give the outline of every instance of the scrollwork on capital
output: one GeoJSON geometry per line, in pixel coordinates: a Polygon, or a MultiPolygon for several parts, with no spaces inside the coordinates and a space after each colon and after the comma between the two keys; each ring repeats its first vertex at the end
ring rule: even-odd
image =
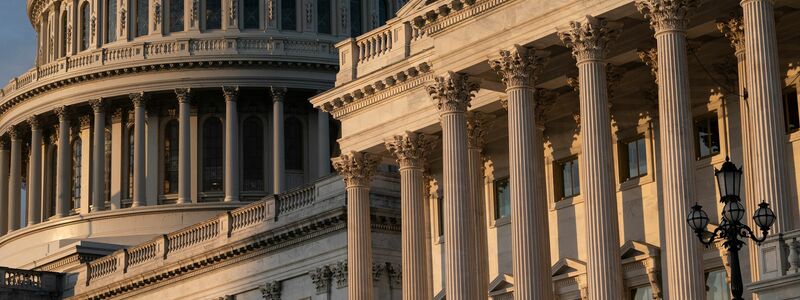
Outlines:
{"type": "Polygon", "coordinates": [[[138,92],[140,93],[133,93],[129,94],[129,97],[135,107],[140,107],[144,108],[149,97],[149,95],[143,92],[138,92]]]}
{"type": "Polygon", "coordinates": [[[744,47],[745,36],[744,33],[744,23],[742,17],[734,14],[729,19],[725,20],[718,21],[716,25],[719,31],[731,42],[731,46],[734,48],[737,55],[743,55],[745,50],[744,47]]]}
{"type": "Polygon", "coordinates": [[[547,62],[546,56],[550,53],[524,47],[515,44],[511,50],[500,50],[500,58],[489,60],[489,64],[492,69],[498,73],[507,88],[529,87],[533,84],[547,62]]]}
{"type": "Polygon", "coordinates": [[[571,21],[568,29],[558,33],[559,37],[566,46],[572,50],[572,54],[578,63],[590,60],[605,60],[608,50],[610,42],[617,38],[621,30],[621,24],[614,22],[610,22],[603,18],[598,18],[590,16],[586,16],[582,21],[571,21]]]}
{"type": "Polygon", "coordinates": [[[351,151],[351,152],[332,159],[333,166],[342,177],[347,187],[360,187],[369,186],[369,185],[374,174],[378,163],[378,159],[375,155],[368,153],[351,151]]]}
{"type": "Polygon", "coordinates": [[[19,125],[12,125],[6,131],[12,141],[15,140],[20,140],[21,138],[21,133],[19,129],[18,128],[19,125]]]}
{"type": "Polygon", "coordinates": [[[57,115],[59,122],[61,122],[68,121],[69,117],[69,108],[66,106],[62,106],[55,108],[52,112],[57,115]]]}
{"type": "Polygon", "coordinates": [[[648,49],[642,50],[637,50],[638,55],[641,61],[650,68],[651,74],[652,74],[657,85],[658,81],[658,53],[656,48],[652,48],[648,49]]]}
{"type": "Polygon", "coordinates": [[[89,101],[90,104],[94,113],[100,113],[104,112],[105,101],[101,98],[96,98],[98,99],[93,99],[89,101]]]}
{"type": "Polygon", "coordinates": [[[40,128],[41,123],[41,119],[39,116],[35,115],[30,115],[32,116],[28,117],[27,122],[32,130],[39,130],[40,128]]]}
{"type": "Polygon", "coordinates": [[[285,100],[285,96],[288,90],[287,88],[283,87],[278,87],[272,86],[270,87],[270,91],[272,98],[273,102],[282,102],[285,100]]]}
{"type": "Polygon", "coordinates": [[[192,97],[192,93],[191,88],[176,88],[174,91],[176,95],[176,97],[179,103],[191,103],[192,97]]]}
{"type": "Polygon", "coordinates": [[[89,129],[91,127],[92,123],[92,117],[89,115],[82,115],[78,117],[78,118],[81,130],[89,129]]]}
{"type": "Polygon", "coordinates": [[[434,140],[425,134],[406,131],[403,135],[396,135],[385,141],[385,145],[388,150],[397,160],[401,168],[414,167],[419,168],[423,168],[426,162],[428,154],[430,153],[434,146],[434,140]]]}
{"type": "Polygon", "coordinates": [[[309,272],[309,276],[310,276],[315,286],[317,294],[322,294],[330,292],[330,287],[332,279],[332,273],[331,269],[327,266],[323,266],[309,272]]]}
{"type": "Polygon", "coordinates": [[[114,123],[121,123],[124,115],[124,112],[122,108],[117,108],[112,112],[111,117],[111,122],[114,123]]]}
{"type": "Polygon", "coordinates": [[[463,73],[449,72],[444,76],[440,76],[435,78],[433,83],[426,86],[428,92],[435,102],[440,113],[457,112],[465,112],[470,105],[471,100],[479,89],[479,85],[469,80],[469,76],[463,73]]]}
{"type": "Polygon", "coordinates": [[[493,124],[494,116],[486,113],[475,111],[470,111],[467,115],[467,133],[468,137],[467,142],[469,148],[482,150],[486,142],[486,135],[493,124]]]}
{"type": "Polygon", "coordinates": [[[688,20],[687,16],[690,10],[697,7],[699,2],[698,0],[636,0],[635,5],[640,12],[650,21],[650,25],[656,34],[667,31],[685,31],[688,25],[688,20]]]}
{"type": "Polygon", "coordinates": [[[222,88],[224,97],[226,102],[234,102],[238,101],[239,91],[239,87],[237,86],[223,86],[222,88]]]}
{"type": "Polygon", "coordinates": [[[263,299],[266,300],[280,300],[281,298],[282,286],[280,281],[271,281],[273,282],[268,282],[258,287],[261,292],[263,299]]]}

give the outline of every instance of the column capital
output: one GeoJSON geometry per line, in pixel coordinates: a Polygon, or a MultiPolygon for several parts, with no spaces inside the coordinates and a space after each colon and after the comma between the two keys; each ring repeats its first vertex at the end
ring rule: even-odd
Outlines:
{"type": "Polygon", "coordinates": [[[5,139],[1,138],[0,139],[0,151],[4,151],[8,150],[8,143],[5,139]]]}
{"type": "Polygon", "coordinates": [[[351,152],[332,159],[333,166],[336,170],[343,178],[347,187],[368,186],[369,185],[374,174],[379,160],[372,154],[365,152],[359,152],[351,151],[351,152]]]}
{"type": "Polygon", "coordinates": [[[287,88],[283,87],[279,87],[271,86],[270,89],[270,94],[271,92],[273,102],[283,102],[285,99],[285,95],[287,92],[287,88]]]}
{"type": "Polygon", "coordinates": [[[133,93],[129,94],[129,97],[135,107],[145,107],[147,101],[149,97],[149,95],[144,93],[145,92],[140,92],[138,93],[133,93]]]}
{"type": "Polygon", "coordinates": [[[698,0],[636,0],[635,4],[637,8],[644,16],[650,20],[650,25],[656,34],[667,31],[685,31],[688,24],[687,14],[691,9],[696,8],[698,4],[698,0]]]}
{"type": "Polygon", "coordinates": [[[570,22],[569,29],[558,32],[559,37],[567,48],[571,48],[573,57],[580,63],[589,60],[605,60],[608,49],[609,43],[613,40],[617,38],[621,30],[621,24],[614,22],[610,22],[603,18],[599,18],[587,16],[580,21],[574,21],[570,22]]]}
{"type": "Polygon", "coordinates": [[[89,102],[91,106],[94,113],[100,113],[104,112],[105,101],[101,98],[97,98],[95,99],[89,100],[89,102]]]}
{"type": "Polygon", "coordinates": [[[732,48],[734,48],[737,55],[744,54],[745,48],[744,39],[745,41],[744,28],[744,24],[742,16],[733,14],[729,19],[717,21],[716,25],[718,29],[731,43],[732,48]]]}
{"type": "Polygon", "coordinates": [[[18,128],[19,125],[11,125],[6,131],[12,141],[15,140],[20,140],[21,138],[21,134],[18,128]]]}
{"type": "Polygon", "coordinates": [[[398,162],[401,168],[422,168],[425,164],[429,154],[432,150],[434,146],[434,141],[430,136],[420,133],[406,131],[403,135],[396,135],[390,138],[385,141],[385,146],[398,162]]]}
{"type": "Polygon", "coordinates": [[[121,123],[124,115],[124,110],[121,108],[117,108],[115,109],[114,109],[111,115],[111,122],[114,123],[121,123]]]}
{"type": "Polygon", "coordinates": [[[536,114],[535,120],[540,127],[543,127],[545,120],[545,114],[552,109],[556,99],[560,96],[559,93],[553,90],[541,88],[537,88],[534,95],[534,99],[536,102],[535,110],[536,114]]]}
{"type": "Polygon", "coordinates": [[[41,118],[37,115],[31,115],[27,120],[27,122],[31,128],[31,130],[36,130],[40,129],[40,125],[41,118]]]}
{"type": "Polygon", "coordinates": [[[528,87],[532,86],[541,72],[544,66],[547,62],[549,53],[544,51],[538,51],[535,49],[515,45],[511,50],[503,50],[499,51],[500,57],[496,59],[490,59],[489,64],[492,69],[498,73],[507,88],[528,87]]]}
{"type": "Polygon", "coordinates": [[[638,56],[643,63],[649,67],[652,75],[653,75],[655,83],[658,84],[658,52],[656,48],[651,48],[649,49],[637,49],[638,56]]]}
{"type": "Polygon", "coordinates": [[[192,97],[192,93],[191,88],[175,88],[174,91],[176,95],[177,99],[179,103],[191,103],[192,97]]]}
{"type": "Polygon", "coordinates": [[[59,122],[66,121],[68,121],[69,117],[69,108],[66,106],[62,106],[55,108],[52,112],[57,115],[59,122]]]}
{"type": "Polygon", "coordinates": [[[467,143],[469,148],[478,149],[482,149],[485,145],[485,138],[494,121],[494,115],[476,111],[471,111],[467,113],[467,136],[468,134],[467,143]]]}
{"type": "Polygon", "coordinates": [[[238,101],[239,91],[239,87],[237,86],[223,86],[222,88],[226,103],[227,102],[236,102],[238,101]]]}
{"type": "Polygon", "coordinates": [[[426,88],[429,94],[434,100],[440,113],[457,112],[465,112],[470,105],[471,100],[474,95],[479,89],[479,84],[469,81],[469,75],[462,73],[451,72],[446,75],[436,77],[433,82],[427,85],[426,88]]]}
{"type": "Polygon", "coordinates": [[[92,124],[92,119],[90,115],[82,115],[78,117],[81,130],[90,128],[92,124]]]}

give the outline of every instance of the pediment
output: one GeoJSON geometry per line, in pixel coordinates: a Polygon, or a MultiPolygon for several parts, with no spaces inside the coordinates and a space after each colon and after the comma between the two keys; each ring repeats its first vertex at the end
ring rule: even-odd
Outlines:
{"type": "Polygon", "coordinates": [[[572,274],[577,273],[586,273],[586,263],[581,261],[569,258],[562,258],[553,265],[551,273],[553,277],[572,274]]]}
{"type": "Polygon", "coordinates": [[[632,240],[630,240],[621,246],[620,253],[622,260],[644,256],[647,257],[654,257],[659,255],[660,249],[656,246],[649,244],[632,240]]]}
{"type": "Polygon", "coordinates": [[[423,11],[425,7],[426,7],[438,1],[436,0],[411,0],[404,5],[396,12],[396,16],[400,18],[410,15],[420,11],[423,11]]]}
{"type": "Polygon", "coordinates": [[[489,283],[488,290],[489,293],[506,291],[511,288],[513,288],[513,276],[506,274],[501,274],[489,283]]]}

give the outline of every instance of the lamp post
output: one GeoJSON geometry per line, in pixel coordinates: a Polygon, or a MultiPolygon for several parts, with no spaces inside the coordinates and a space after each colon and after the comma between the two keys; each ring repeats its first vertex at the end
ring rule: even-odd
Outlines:
{"type": "Polygon", "coordinates": [[[704,245],[708,246],[712,244],[718,239],[724,239],[723,246],[728,250],[729,260],[731,268],[731,290],[734,300],[742,300],[743,286],[738,253],[748,238],[760,245],[766,238],[770,229],[776,218],[774,213],[766,202],[760,203],[752,218],[755,224],[762,233],[761,238],[748,226],[741,222],[746,212],[739,196],[739,192],[741,187],[742,169],[736,167],[727,157],[721,168],[714,171],[721,197],[720,201],[724,204],[721,224],[712,232],[706,229],[709,222],[708,215],[702,210],[702,206],[695,204],[687,217],[687,222],[704,245]]]}

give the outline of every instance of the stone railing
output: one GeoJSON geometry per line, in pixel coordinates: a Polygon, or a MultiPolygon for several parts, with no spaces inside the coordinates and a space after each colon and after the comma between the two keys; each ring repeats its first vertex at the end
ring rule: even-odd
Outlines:
{"type": "Polygon", "coordinates": [[[221,222],[220,218],[219,218],[197,224],[166,235],[167,252],[173,252],[202,242],[216,237],[219,235],[221,222]]]}
{"type": "Polygon", "coordinates": [[[339,54],[340,69],[337,75],[337,84],[348,82],[399,61],[422,50],[411,46],[424,40],[426,36],[424,32],[413,26],[411,22],[397,19],[395,21],[371,31],[357,38],[351,38],[336,44],[339,54]]]}
{"type": "Polygon", "coordinates": [[[50,294],[50,296],[56,296],[60,293],[61,287],[62,275],[58,273],[39,271],[24,270],[0,267],[0,299],[43,299],[48,297],[42,297],[43,294],[50,294]],[[33,295],[39,296],[35,298],[25,297],[33,295]]]}
{"type": "Polygon", "coordinates": [[[379,28],[379,30],[370,34],[362,36],[356,39],[356,43],[358,54],[358,63],[363,63],[389,52],[392,48],[392,32],[391,28],[379,28]]]}
{"type": "Polygon", "coordinates": [[[759,297],[759,299],[788,299],[796,297],[800,291],[800,229],[777,234],[774,234],[769,237],[758,247],[759,264],[759,280],[750,284],[747,288],[759,297]]]}
{"type": "Polygon", "coordinates": [[[280,201],[277,202],[278,205],[277,210],[279,215],[286,214],[295,211],[313,204],[315,190],[314,186],[303,186],[305,187],[296,188],[278,196],[280,201]]]}

